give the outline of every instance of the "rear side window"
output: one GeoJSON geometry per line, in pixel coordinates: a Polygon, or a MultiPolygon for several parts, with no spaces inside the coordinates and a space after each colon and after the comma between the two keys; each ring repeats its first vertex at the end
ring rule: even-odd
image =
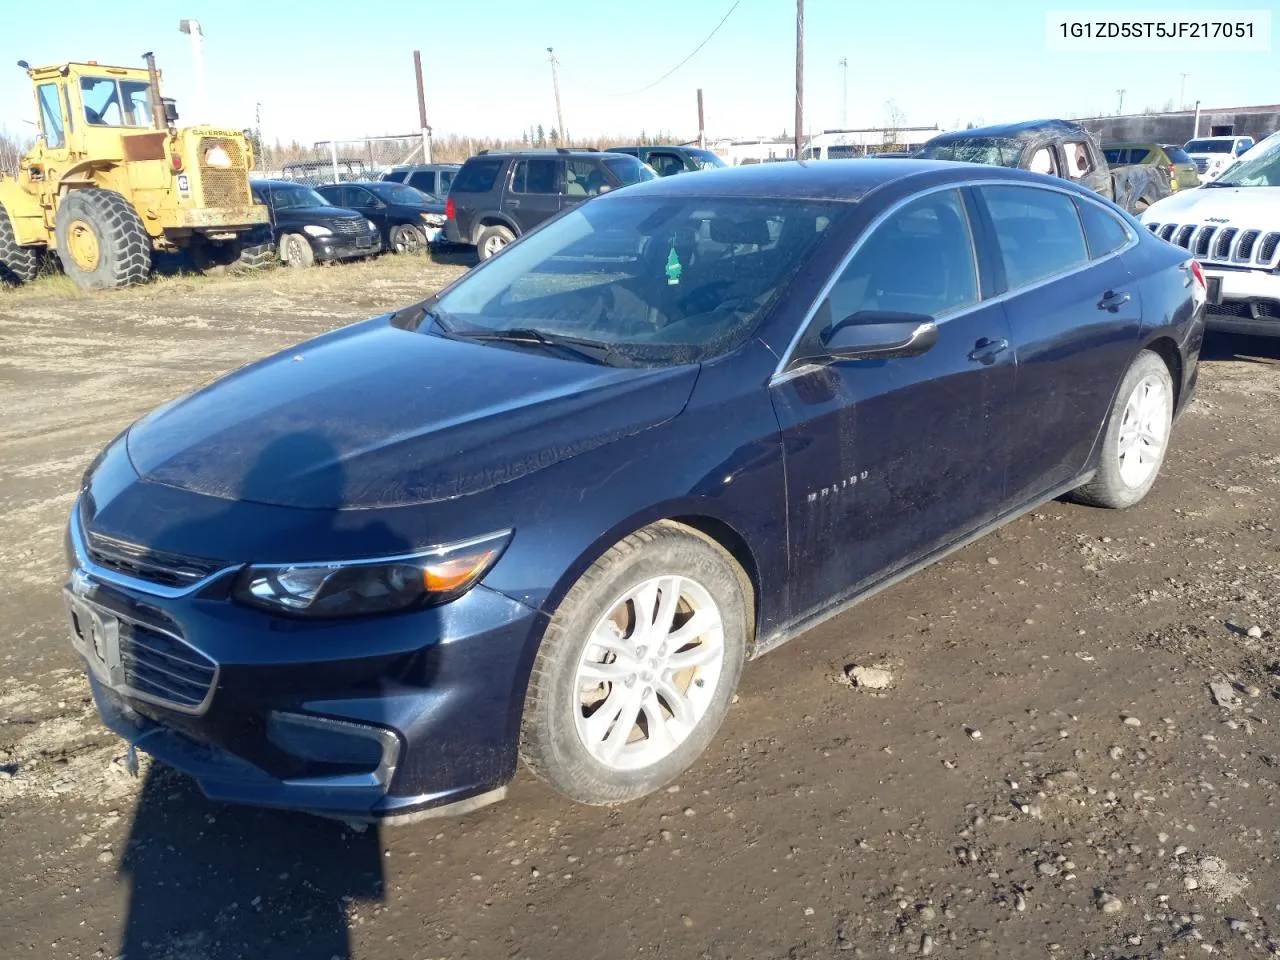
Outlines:
{"type": "Polygon", "coordinates": [[[505,161],[494,158],[473,158],[466,162],[453,181],[452,192],[484,193],[492,190],[505,161]]]}
{"type": "MultiPolygon", "coordinates": [[[[551,194],[557,193],[557,161],[549,158],[520,159],[516,164],[511,183],[511,192],[518,193],[551,194]]],[[[458,181],[463,180],[460,174],[458,181]]],[[[467,173],[464,167],[463,174],[467,173]]]]}
{"type": "Polygon", "coordinates": [[[1080,213],[1089,252],[1092,258],[1096,259],[1121,249],[1130,241],[1131,233],[1119,219],[1100,205],[1078,197],[1076,201],[1080,213]]]}
{"type": "Polygon", "coordinates": [[[1009,290],[1022,287],[1086,263],[1089,258],[1079,214],[1070,196],[1053,190],[1016,186],[986,186],[979,189],[990,213],[1005,268],[1009,290]]]}
{"type": "Polygon", "coordinates": [[[438,171],[439,183],[439,196],[445,196],[449,191],[453,182],[455,175],[454,171],[438,171]]]}
{"type": "Polygon", "coordinates": [[[436,187],[435,181],[437,177],[433,171],[417,171],[410,175],[408,181],[409,185],[425,193],[434,194],[436,187]]]}
{"type": "Polygon", "coordinates": [[[1139,164],[1147,162],[1151,152],[1148,148],[1139,147],[1137,148],[1109,148],[1104,150],[1104,154],[1109,165],[1114,166],[1120,165],[1139,164]]]}
{"type": "Polygon", "coordinates": [[[895,311],[936,317],[973,304],[978,301],[978,286],[973,247],[967,216],[958,193],[952,190],[931,194],[909,203],[876,227],[835,283],[828,298],[831,320],[838,323],[862,311],[895,311]]]}

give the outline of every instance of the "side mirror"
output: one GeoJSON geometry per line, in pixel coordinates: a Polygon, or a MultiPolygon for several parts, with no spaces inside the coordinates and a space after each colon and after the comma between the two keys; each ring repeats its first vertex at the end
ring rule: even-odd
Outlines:
{"type": "Polygon", "coordinates": [[[823,345],[829,355],[836,360],[881,359],[912,357],[922,354],[934,346],[938,338],[938,329],[932,318],[924,315],[885,311],[859,311],[832,327],[822,335],[823,345]]]}

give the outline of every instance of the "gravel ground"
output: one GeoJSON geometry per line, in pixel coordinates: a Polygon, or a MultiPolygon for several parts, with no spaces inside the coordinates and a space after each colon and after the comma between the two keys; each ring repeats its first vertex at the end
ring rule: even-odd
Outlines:
{"type": "Polygon", "coordinates": [[[1280,341],[1211,338],[1198,400],[1179,424],[1161,482],[1141,506],[1121,514],[1054,502],[748,667],[736,706],[708,753],[674,788],[620,809],[575,807],[523,773],[504,803],[462,818],[363,832],[332,821],[211,804],[181,775],[144,763],[138,779],[125,773],[122,744],[98,726],[63,624],[61,529],[81,470],[103,443],[152,406],[279,347],[414,298],[460,272],[458,264],[387,258],[369,264],[217,280],[167,280],[142,289],[83,298],[54,283],[0,295],[0,564],[0,956],[190,960],[671,957],[676,958],[788,958],[918,956],[1123,958],[1280,955],[1280,642],[1280,341]]]}

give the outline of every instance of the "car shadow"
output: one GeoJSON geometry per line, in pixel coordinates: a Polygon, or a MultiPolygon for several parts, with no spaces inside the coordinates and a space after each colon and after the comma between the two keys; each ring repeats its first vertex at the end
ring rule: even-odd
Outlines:
{"type": "Polygon", "coordinates": [[[435,264],[470,268],[476,266],[480,261],[475,247],[455,244],[437,244],[429,248],[428,255],[435,264]]]}
{"type": "Polygon", "coordinates": [[[1280,337],[1268,337],[1218,332],[1209,332],[1206,336],[1201,352],[1201,359],[1207,361],[1239,361],[1269,365],[1273,365],[1280,361],[1280,337]]]}
{"type": "MultiPolygon", "coordinates": [[[[379,826],[290,811],[237,806],[207,799],[194,779],[155,760],[149,762],[119,866],[119,877],[128,888],[128,907],[119,951],[126,960],[220,960],[239,957],[245,960],[351,960],[350,916],[358,904],[384,900],[383,854],[379,826]]],[[[348,502],[347,477],[340,453],[321,428],[282,434],[258,450],[231,489],[243,500],[306,485],[308,495],[336,503],[348,502]]],[[[233,499],[202,517],[189,516],[159,531],[153,549],[218,543],[228,529],[246,521],[233,499]]],[[[370,520],[360,531],[396,545],[387,555],[408,553],[406,542],[397,539],[380,521],[370,520]]],[[[412,675],[412,682],[429,685],[432,673],[424,667],[412,675]]],[[[288,691],[273,685],[270,693],[291,703],[288,691]]],[[[377,690],[362,693],[377,704],[377,690]]],[[[373,724],[386,718],[370,715],[373,724]]],[[[145,735],[137,742],[146,751],[145,735]]]]}

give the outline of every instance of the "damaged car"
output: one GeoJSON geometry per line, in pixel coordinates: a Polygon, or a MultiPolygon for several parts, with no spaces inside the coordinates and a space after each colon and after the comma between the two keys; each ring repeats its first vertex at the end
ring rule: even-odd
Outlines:
{"type": "Polygon", "coordinates": [[[1082,126],[1064,120],[1037,120],[1026,122],[977,128],[941,135],[932,139],[915,155],[920,158],[968,162],[1017,168],[1066,179],[1099,193],[1128,212],[1139,215],[1151,205],[1174,192],[1163,168],[1142,164],[1130,164],[1110,168],[1100,146],[1082,126]]]}
{"type": "Polygon", "coordinates": [[[499,798],[520,763],[577,802],[616,805],[675,780],[718,735],[746,663],[1055,496],[1115,509],[1137,505],[1156,482],[1176,418],[1193,396],[1203,329],[1204,279],[1192,257],[1137,226],[1092,190],[1014,170],[912,160],[867,160],[854,163],[764,164],[647,181],[571,207],[420,303],[330,332],[236,371],[146,415],[107,446],[86,471],[67,525],[69,627],[103,721],[136,749],[192,776],[208,797],[347,818],[410,818],[466,810],[499,798]]]}

